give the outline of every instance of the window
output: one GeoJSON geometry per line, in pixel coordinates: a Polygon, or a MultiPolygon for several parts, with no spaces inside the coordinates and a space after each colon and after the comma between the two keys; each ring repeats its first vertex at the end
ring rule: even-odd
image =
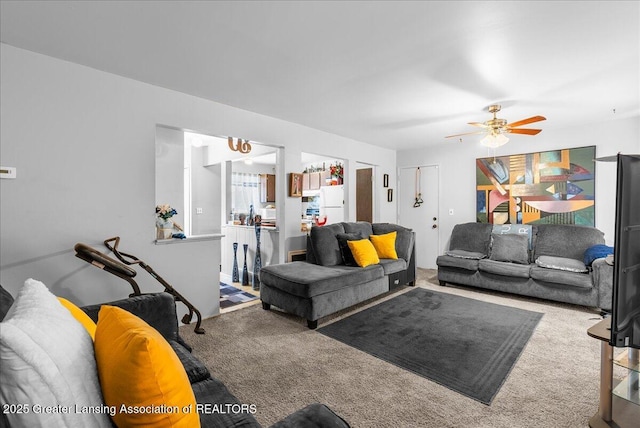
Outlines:
{"type": "Polygon", "coordinates": [[[250,210],[250,206],[253,205],[255,214],[257,209],[260,207],[260,180],[258,174],[232,172],[231,188],[232,200],[232,205],[235,209],[235,213],[243,213],[248,214],[250,210]]]}

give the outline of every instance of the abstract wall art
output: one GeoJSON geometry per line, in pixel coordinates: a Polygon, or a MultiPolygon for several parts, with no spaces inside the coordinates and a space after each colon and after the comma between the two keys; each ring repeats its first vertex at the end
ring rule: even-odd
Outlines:
{"type": "Polygon", "coordinates": [[[497,224],[571,224],[595,226],[595,146],[584,147],[498,157],[481,158],[476,160],[477,222],[497,224]]]}

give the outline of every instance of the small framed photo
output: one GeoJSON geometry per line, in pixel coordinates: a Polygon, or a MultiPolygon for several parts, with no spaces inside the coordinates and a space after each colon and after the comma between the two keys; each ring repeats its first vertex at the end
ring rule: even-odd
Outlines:
{"type": "Polygon", "coordinates": [[[392,202],[393,200],[393,189],[388,189],[387,192],[387,200],[388,202],[392,202]]]}
{"type": "Polygon", "coordinates": [[[289,197],[302,197],[303,177],[302,173],[290,173],[289,188],[289,197]]]}
{"type": "Polygon", "coordinates": [[[389,186],[389,176],[388,174],[384,174],[383,177],[383,187],[388,188],[389,186]]]}

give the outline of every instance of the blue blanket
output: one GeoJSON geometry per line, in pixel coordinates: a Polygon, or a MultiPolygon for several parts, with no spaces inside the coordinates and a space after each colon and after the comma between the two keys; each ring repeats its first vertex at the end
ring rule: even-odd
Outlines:
{"type": "Polygon", "coordinates": [[[587,249],[584,254],[584,264],[589,267],[595,259],[608,257],[606,256],[613,254],[615,248],[602,244],[597,244],[587,249]]]}

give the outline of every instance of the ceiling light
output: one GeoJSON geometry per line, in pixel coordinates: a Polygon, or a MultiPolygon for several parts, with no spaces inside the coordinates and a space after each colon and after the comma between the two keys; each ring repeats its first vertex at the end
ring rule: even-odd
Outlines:
{"type": "Polygon", "coordinates": [[[492,148],[496,148],[505,144],[510,140],[504,134],[497,132],[493,131],[485,136],[480,142],[485,146],[492,148]]]}

